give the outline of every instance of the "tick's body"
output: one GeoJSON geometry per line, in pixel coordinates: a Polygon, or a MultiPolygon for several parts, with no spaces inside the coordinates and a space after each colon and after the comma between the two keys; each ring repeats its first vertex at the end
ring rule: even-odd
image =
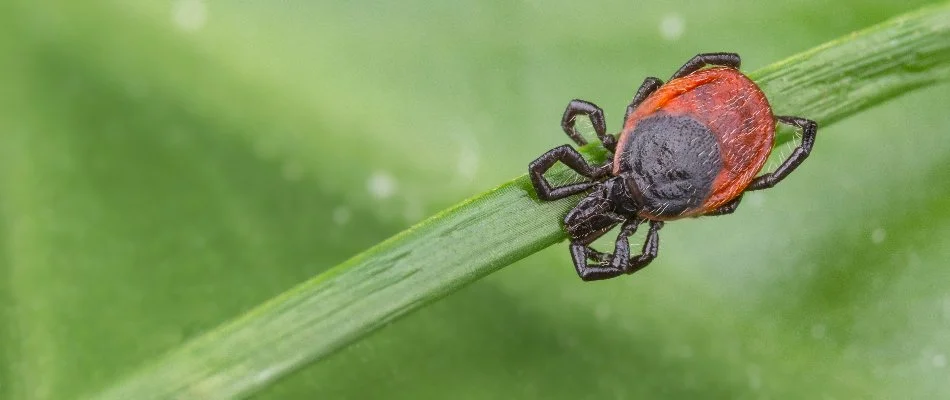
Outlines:
{"type": "Polygon", "coordinates": [[[774,117],[765,96],[754,83],[735,69],[718,67],[702,70],[669,82],[647,97],[626,120],[618,141],[613,166],[613,176],[631,169],[641,190],[644,209],[638,214],[644,218],[667,220],[697,215],[713,210],[739,195],[752,180],[768,158],[774,139],[774,117]]]}
{"type": "Polygon", "coordinates": [[[772,187],[798,166],[808,155],[814,142],[816,127],[815,122],[795,117],[775,117],[762,91],[739,70],[739,56],[731,53],[700,54],[684,65],[666,85],[656,78],[647,78],[627,108],[623,128],[617,139],[607,134],[602,109],[588,102],[575,100],[570,103],[561,122],[565,132],[581,146],[587,142],[574,130],[574,117],[588,114],[604,147],[615,154],[610,163],[600,166],[589,165],[571,146],[560,146],[541,156],[530,165],[529,172],[540,199],[552,200],[583,192],[591,191],[564,219],[565,229],[570,236],[573,261],[582,280],[597,280],[634,272],[649,264],[657,254],[659,230],[665,221],[691,216],[729,214],[737,208],[743,192],[772,187]],[[799,127],[803,133],[802,143],[776,171],[756,177],[771,152],[776,120],[799,127]],[[559,160],[591,181],[553,188],[542,175],[559,160]],[[589,244],[619,224],[623,224],[612,255],[591,249],[589,244]],[[635,232],[638,225],[649,220],[650,230],[641,255],[630,257],[627,238],[635,232]]]}

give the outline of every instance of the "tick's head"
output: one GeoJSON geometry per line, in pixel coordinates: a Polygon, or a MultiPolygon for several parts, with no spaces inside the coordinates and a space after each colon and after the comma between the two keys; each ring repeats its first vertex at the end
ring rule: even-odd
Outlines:
{"type": "Polygon", "coordinates": [[[604,234],[618,224],[629,218],[636,216],[639,210],[639,204],[633,199],[621,178],[611,178],[598,186],[586,197],[581,200],[564,218],[565,229],[572,241],[588,244],[604,234]]]}
{"type": "Polygon", "coordinates": [[[607,187],[608,191],[608,196],[613,204],[615,212],[629,218],[637,215],[642,210],[643,204],[643,198],[630,173],[621,173],[620,175],[608,181],[611,184],[607,187]]]}

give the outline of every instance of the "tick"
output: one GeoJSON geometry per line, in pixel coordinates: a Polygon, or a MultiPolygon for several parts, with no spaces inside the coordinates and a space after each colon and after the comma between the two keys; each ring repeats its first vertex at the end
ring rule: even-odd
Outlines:
{"type": "Polygon", "coordinates": [[[603,110],[587,100],[571,100],[560,123],[564,131],[579,146],[587,143],[575,128],[575,117],[589,116],[598,139],[611,156],[605,165],[592,165],[570,145],[558,146],[529,164],[529,174],[539,199],[549,201],[585,192],[589,193],[564,217],[564,228],[569,237],[572,260],[581,279],[587,281],[607,279],[635,272],[645,267],[657,256],[660,230],[666,221],[689,217],[725,215],[735,212],[744,192],[771,188],[785,178],[807,158],[815,142],[817,123],[798,117],[774,115],[764,94],[755,83],[739,71],[740,57],[733,53],[698,54],[686,63],[665,84],[655,76],[646,78],[627,107],[619,137],[607,134],[603,110]],[[776,123],[788,124],[801,130],[802,142],[775,171],[758,176],[773,147],[776,123]],[[544,173],[559,161],[580,174],[585,181],[554,187],[543,177],[544,173]],[[618,225],[622,225],[612,255],[592,249],[591,243],[618,225]],[[644,223],[650,224],[641,254],[630,257],[628,238],[644,223]]]}

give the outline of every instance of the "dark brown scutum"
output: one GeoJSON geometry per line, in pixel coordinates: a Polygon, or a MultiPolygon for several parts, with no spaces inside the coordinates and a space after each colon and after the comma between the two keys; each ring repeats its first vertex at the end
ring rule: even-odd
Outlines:
{"type": "Polygon", "coordinates": [[[677,116],[659,112],[641,120],[631,134],[624,136],[623,153],[617,158],[622,176],[628,177],[628,183],[643,208],[641,215],[663,218],[672,218],[688,212],[701,206],[711,193],[714,182],[723,165],[717,139],[708,127],[688,116],[682,115],[677,116]]]}

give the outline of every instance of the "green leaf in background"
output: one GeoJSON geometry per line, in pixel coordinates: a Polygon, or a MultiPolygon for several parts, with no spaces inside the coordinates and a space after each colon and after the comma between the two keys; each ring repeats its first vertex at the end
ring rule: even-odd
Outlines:
{"type": "MultiPolygon", "coordinates": [[[[247,2],[233,5],[182,0],[144,5],[99,2],[44,4],[13,2],[0,6],[0,43],[10,57],[0,81],[6,90],[0,114],[0,207],[4,245],[0,251],[0,398],[69,398],[98,391],[167,350],[373,244],[426,215],[520,172],[532,157],[564,140],[555,125],[566,98],[586,97],[619,114],[642,76],[667,73],[697,51],[734,50],[743,55],[747,70],[916,6],[857,3],[765,5],[737,9],[715,5],[549,4],[513,3],[368,5],[247,2]],[[809,26],[817,15],[836,16],[809,26]]],[[[580,284],[558,245],[412,316],[259,395],[268,398],[448,398],[735,397],[931,397],[945,391],[950,320],[946,238],[950,232],[946,86],[912,95],[821,132],[820,147],[792,180],[746,201],[735,216],[677,224],[664,230],[662,259],[636,276],[599,285],[580,284]]],[[[827,80],[855,79],[830,73],[827,80]]]]}

